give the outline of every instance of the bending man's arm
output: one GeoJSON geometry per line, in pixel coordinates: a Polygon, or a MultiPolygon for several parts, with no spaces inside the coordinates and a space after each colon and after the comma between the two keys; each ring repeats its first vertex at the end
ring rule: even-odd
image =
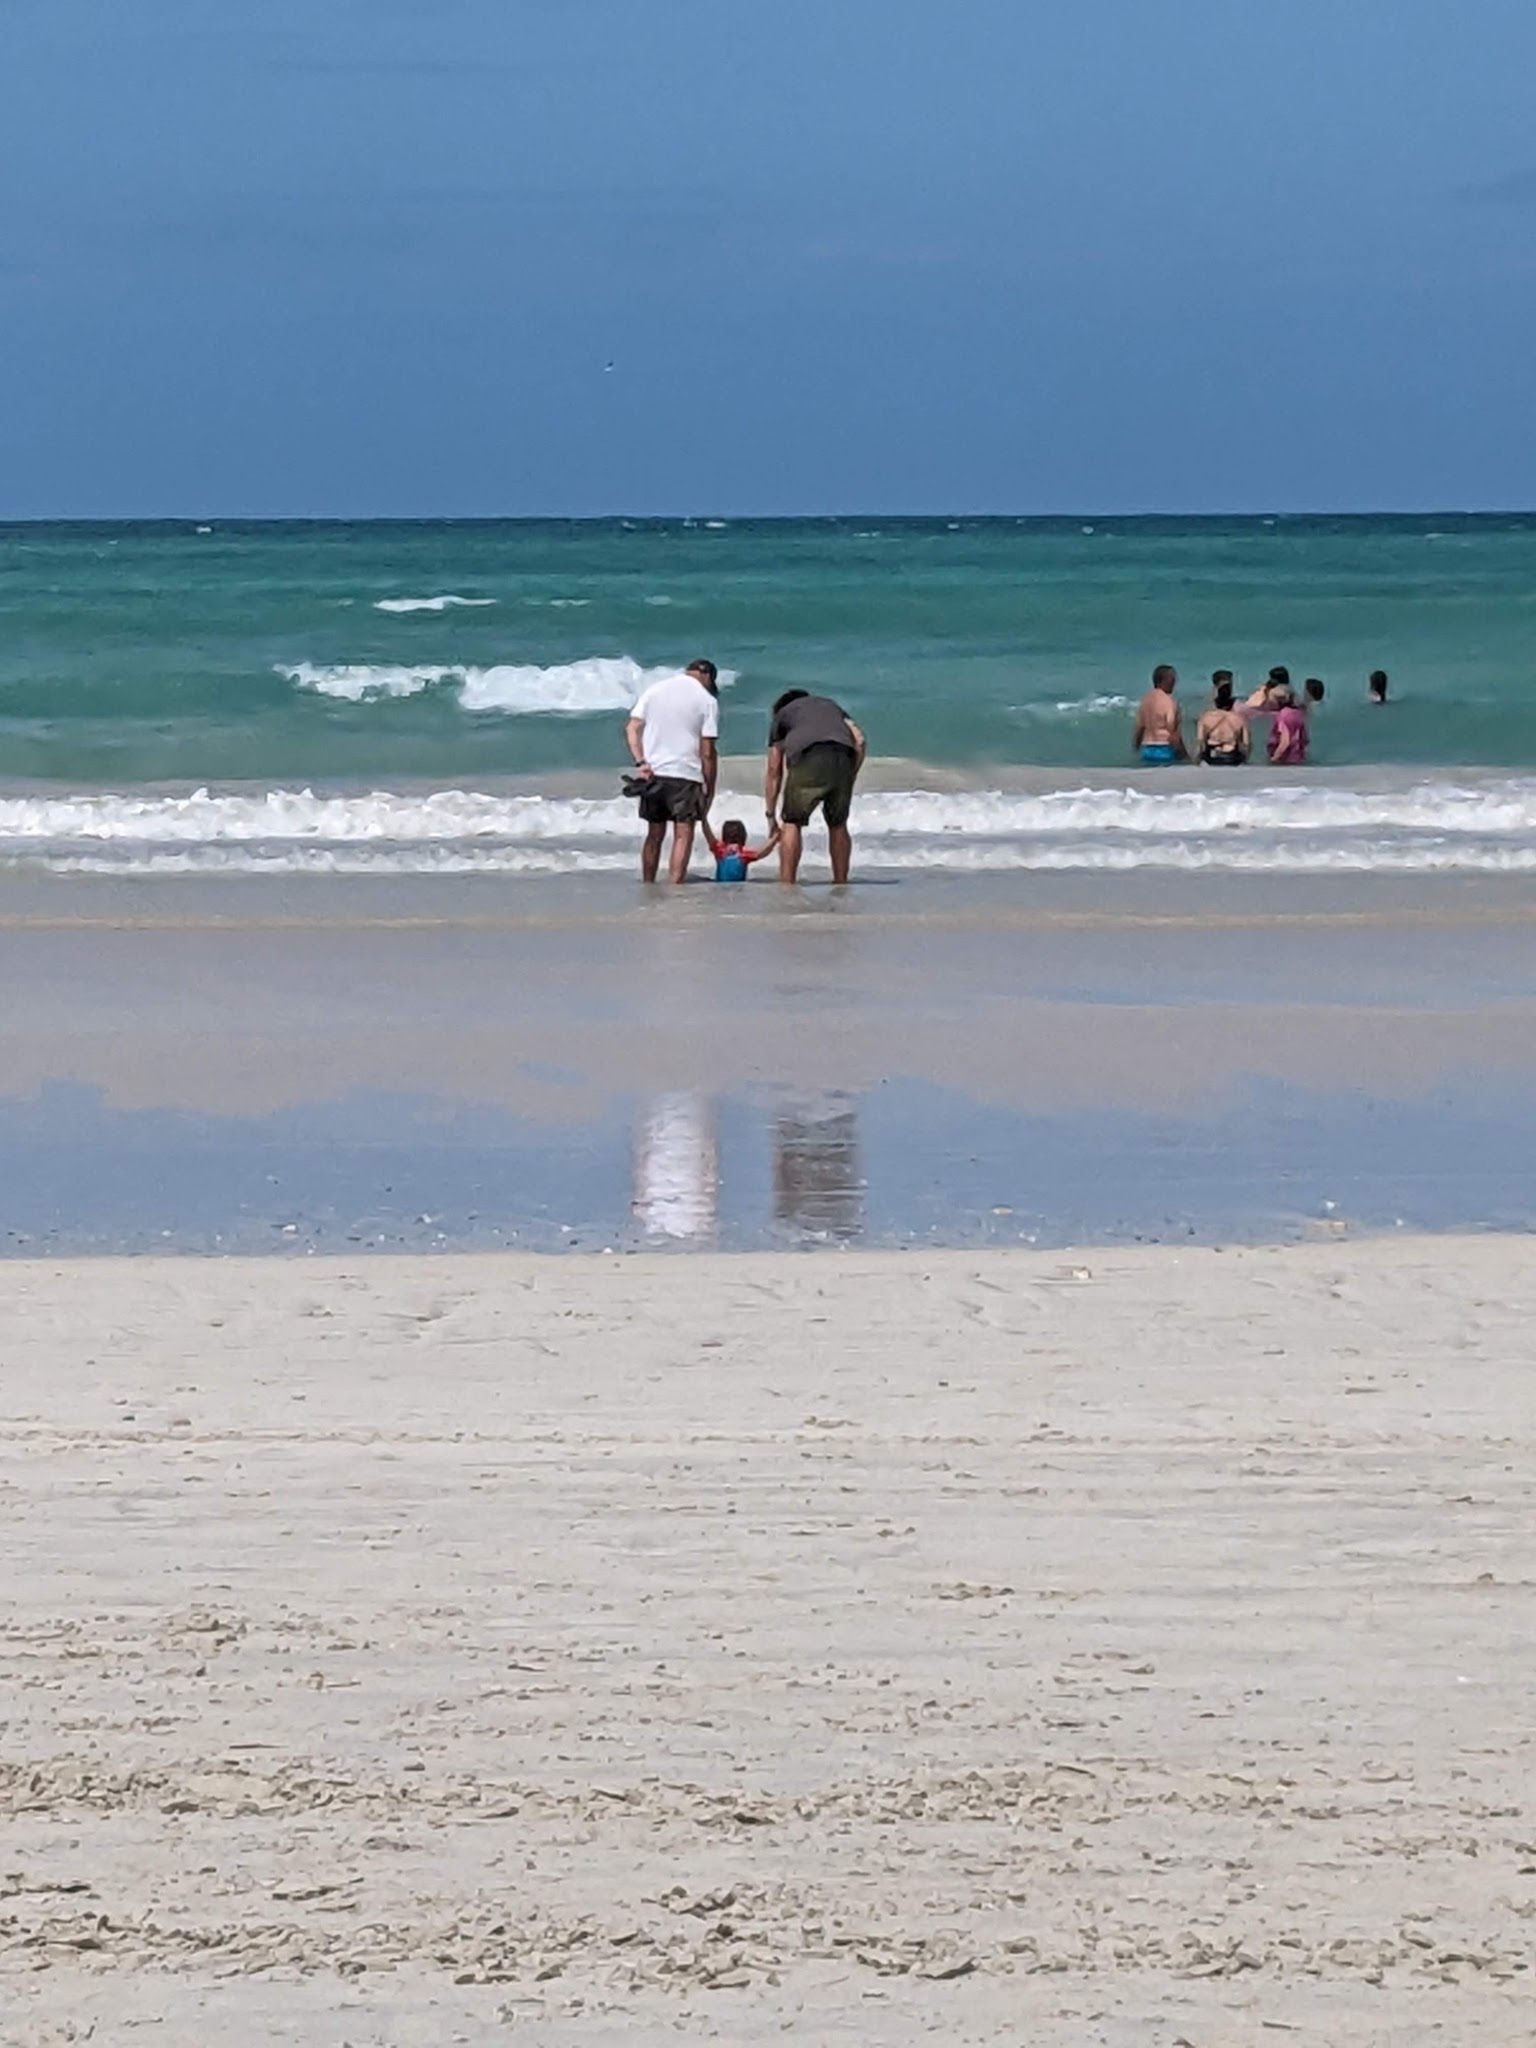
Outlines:
{"type": "Polygon", "coordinates": [[[778,808],[784,773],[784,759],[782,747],[771,744],[767,754],[764,787],[765,815],[770,825],[776,828],[778,808]]]}
{"type": "Polygon", "coordinates": [[[867,740],[863,731],[853,720],[845,717],[845,722],[854,744],[856,758],[855,775],[861,770],[867,754],[867,740]]]}

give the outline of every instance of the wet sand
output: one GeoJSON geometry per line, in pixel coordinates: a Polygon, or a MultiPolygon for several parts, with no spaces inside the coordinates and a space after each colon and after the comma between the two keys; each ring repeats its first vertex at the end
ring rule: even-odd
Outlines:
{"type": "Polygon", "coordinates": [[[1528,1161],[1536,1144],[1536,897],[1527,881],[1200,878],[955,875],[789,895],[768,884],[647,893],[614,877],[553,880],[8,882],[0,890],[0,970],[7,992],[0,1142],[13,1166],[0,1195],[0,1252],[602,1246],[658,1240],[736,1248],[801,1242],[946,1243],[1275,1239],[1352,1220],[1372,1229],[1525,1228],[1536,1218],[1528,1161]],[[712,1197],[685,1219],[656,1189],[691,1179],[712,1197]]]}
{"type": "Polygon", "coordinates": [[[1457,1064],[1536,1076],[1536,893],[1529,881],[1267,879],[955,875],[784,893],[771,883],[649,891],[605,876],[533,881],[8,883],[0,892],[0,965],[9,995],[3,1089],[14,1097],[56,1080],[101,1087],[115,1104],[254,1113],[333,1097],[349,1087],[425,1091],[565,1122],[619,1088],[727,1087],[759,1079],[852,1089],[894,1079],[961,1083],[981,1099],[1019,1104],[1194,1105],[1231,1077],[1288,1072],[1412,1096],[1457,1064]],[[1150,1045],[1173,1049],[1152,1090],[1138,1055],[1150,1045]]]}
{"type": "Polygon", "coordinates": [[[1528,2040],[1536,1849],[1531,1758],[1535,1256],[1528,1240],[1486,1237],[1234,1251],[726,1258],[12,1262],[0,1288],[5,1376],[0,1478],[7,1556],[0,1966],[7,2044],[149,2038],[168,2047],[642,2040],[917,2042],[1502,2044],[1528,2040]]]}

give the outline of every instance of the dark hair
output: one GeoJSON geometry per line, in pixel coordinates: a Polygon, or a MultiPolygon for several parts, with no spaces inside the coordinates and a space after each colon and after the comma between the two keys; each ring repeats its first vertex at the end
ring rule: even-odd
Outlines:
{"type": "Polygon", "coordinates": [[[807,698],[810,694],[807,690],[800,688],[794,688],[783,692],[775,701],[772,708],[773,716],[777,716],[789,705],[797,701],[807,698]]]}
{"type": "Polygon", "coordinates": [[[1290,686],[1290,672],[1287,666],[1281,665],[1274,665],[1269,671],[1268,681],[1272,684],[1278,684],[1286,687],[1290,686]]]}
{"type": "Polygon", "coordinates": [[[1233,684],[1229,681],[1223,681],[1216,685],[1214,701],[1216,710],[1225,712],[1233,709],[1234,697],[1233,684]]]}
{"type": "Polygon", "coordinates": [[[1321,679],[1313,677],[1305,680],[1304,689],[1306,695],[1312,702],[1322,702],[1325,696],[1325,685],[1321,679]]]}
{"type": "Polygon", "coordinates": [[[1233,680],[1233,671],[1223,668],[1214,671],[1211,678],[1213,685],[1218,688],[1224,684],[1230,685],[1233,680]]]}
{"type": "Polygon", "coordinates": [[[1158,687],[1168,681],[1176,681],[1176,671],[1172,664],[1162,663],[1153,670],[1152,681],[1154,687],[1158,687]]]}
{"type": "Polygon", "coordinates": [[[722,824],[719,837],[722,844],[734,846],[744,846],[747,839],[747,831],[744,823],[737,819],[727,819],[722,824]]]}
{"type": "Polygon", "coordinates": [[[718,670],[714,662],[704,657],[689,663],[686,673],[697,677],[712,693],[716,689],[718,670]]]}
{"type": "Polygon", "coordinates": [[[1378,669],[1372,672],[1369,679],[1369,684],[1372,691],[1384,697],[1388,686],[1388,676],[1386,671],[1378,669]]]}

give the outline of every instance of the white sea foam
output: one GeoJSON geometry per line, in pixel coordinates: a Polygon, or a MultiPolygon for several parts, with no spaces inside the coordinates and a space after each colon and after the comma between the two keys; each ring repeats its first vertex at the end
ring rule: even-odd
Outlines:
{"type": "Polygon", "coordinates": [[[534,712],[576,714],[591,711],[628,709],[649,682],[674,671],[667,669],[642,670],[633,660],[592,658],[558,666],[504,665],[465,671],[458,699],[463,710],[474,712],[534,712]]]}
{"type": "Polygon", "coordinates": [[[1022,704],[1010,707],[1016,715],[1034,718],[1076,717],[1082,715],[1102,715],[1108,713],[1120,713],[1131,708],[1132,700],[1122,695],[1110,694],[1095,694],[1086,697],[1045,703],[1022,704]]]}
{"type": "Polygon", "coordinates": [[[426,597],[387,598],[376,601],[373,608],[386,613],[403,614],[424,612],[429,613],[441,613],[454,608],[479,608],[495,605],[496,599],[469,597],[450,593],[426,597]]]}
{"type": "Polygon", "coordinates": [[[317,665],[306,662],[290,665],[278,665],[276,672],[291,680],[302,689],[330,697],[354,701],[413,696],[457,672],[443,667],[378,664],[317,665]]]}
{"type": "MultiPolygon", "coordinates": [[[[1270,784],[1218,791],[1084,788],[1043,792],[871,792],[860,799],[856,820],[861,864],[872,868],[981,870],[1148,869],[1245,872],[1536,873],[1536,777],[1473,785],[1444,782],[1382,788],[1270,784]]],[[[623,868],[633,858],[635,806],[619,798],[550,798],[450,788],[428,793],[380,791],[327,796],[306,789],[142,795],[15,796],[0,798],[0,860],[73,872],[569,872],[623,868]]],[[[749,797],[723,791],[715,810],[750,815],[749,797]]]]}
{"type": "MultiPolygon", "coordinates": [[[[280,665],[276,671],[307,692],[354,702],[412,697],[439,686],[455,685],[461,709],[477,713],[576,715],[628,709],[648,683],[676,672],[671,667],[645,668],[628,656],[588,658],[555,666],[500,664],[482,667],[438,664],[315,664],[308,662],[280,665]]],[[[721,670],[722,687],[734,682],[736,671],[721,670]]]]}

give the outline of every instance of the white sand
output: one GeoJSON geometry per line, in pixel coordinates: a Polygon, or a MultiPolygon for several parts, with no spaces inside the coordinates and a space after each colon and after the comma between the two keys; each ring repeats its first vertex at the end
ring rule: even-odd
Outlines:
{"type": "Polygon", "coordinates": [[[9,2044],[152,2040],[160,2047],[675,2040],[846,2042],[1489,2044],[1535,2040],[1536,1820],[1532,1814],[1536,1251],[1493,1239],[1240,1252],[704,1259],[12,1264],[0,1271],[6,1593],[0,1879],[0,2038],[9,2044]]]}

